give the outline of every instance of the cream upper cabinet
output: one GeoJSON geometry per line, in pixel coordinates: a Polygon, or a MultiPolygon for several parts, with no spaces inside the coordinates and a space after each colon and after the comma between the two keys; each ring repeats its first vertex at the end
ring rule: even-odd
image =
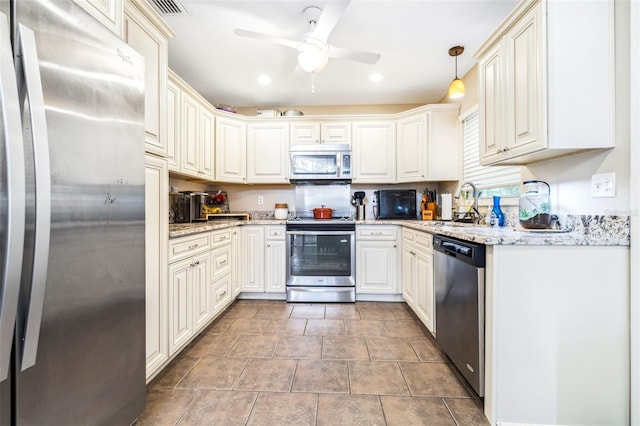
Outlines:
{"type": "Polygon", "coordinates": [[[168,39],[176,35],[146,1],[140,0],[126,0],[125,5],[125,12],[123,30],[123,39],[145,58],[145,145],[146,151],[163,157],[167,157],[166,112],[167,82],[168,58],[168,39]]]}
{"type": "Polygon", "coordinates": [[[594,149],[614,147],[614,58],[614,2],[610,0],[587,2],[559,2],[543,0],[522,1],[510,16],[482,46],[474,56],[479,62],[480,153],[482,164],[525,164],[594,149]]]}
{"type": "Polygon", "coordinates": [[[123,4],[122,0],[75,0],[73,1],[79,5],[95,18],[108,28],[119,37],[122,37],[123,17],[123,4]]]}
{"type": "Polygon", "coordinates": [[[396,121],[362,121],[353,123],[353,183],[394,183],[396,179],[396,121]]]}
{"type": "Polygon", "coordinates": [[[413,182],[426,180],[427,176],[426,138],[427,118],[427,113],[421,112],[398,120],[397,125],[397,182],[413,182]]]}
{"type": "Polygon", "coordinates": [[[181,145],[181,119],[180,115],[181,109],[181,89],[174,83],[170,76],[167,86],[167,159],[169,170],[174,171],[179,171],[180,167],[181,155],[180,151],[181,145]]]}
{"type": "Polygon", "coordinates": [[[351,144],[351,122],[313,121],[295,121],[290,123],[290,136],[291,144],[351,144]]]}
{"type": "Polygon", "coordinates": [[[199,135],[200,151],[200,166],[201,172],[204,178],[211,181],[215,180],[215,173],[214,169],[215,165],[214,161],[215,131],[215,124],[213,110],[205,104],[201,104],[199,112],[199,120],[200,131],[199,135]]]}
{"type": "Polygon", "coordinates": [[[187,92],[182,92],[181,97],[181,143],[182,147],[181,152],[181,165],[180,170],[182,172],[197,176],[200,172],[200,155],[199,130],[199,104],[197,100],[187,92]]]}
{"type": "Polygon", "coordinates": [[[215,155],[216,163],[216,182],[246,183],[246,170],[247,152],[246,147],[247,141],[246,130],[247,126],[245,120],[227,117],[217,116],[216,121],[215,155]]]}
{"type": "Polygon", "coordinates": [[[267,123],[249,123],[247,131],[248,135],[247,140],[247,183],[288,183],[289,147],[289,124],[281,122],[269,122],[267,123]]]}

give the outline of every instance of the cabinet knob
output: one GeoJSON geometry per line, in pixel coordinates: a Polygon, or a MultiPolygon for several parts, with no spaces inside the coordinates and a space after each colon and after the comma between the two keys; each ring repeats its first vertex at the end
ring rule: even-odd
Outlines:
{"type": "Polygon", "coordinates": [[[267,247],[269,248],[272,246],[269,244],[267,244],[267,247]]]}

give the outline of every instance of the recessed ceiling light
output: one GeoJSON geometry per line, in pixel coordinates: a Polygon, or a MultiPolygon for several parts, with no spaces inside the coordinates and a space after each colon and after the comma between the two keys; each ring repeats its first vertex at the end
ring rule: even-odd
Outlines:
{"type": "Polygon", "coordinates": [[[257,80],[258,80],[259,83],[263,85],[267,85],[271,83],[271,79],[269,76],[265,75],[260,75],[257,80]]]}
{"type": "Polygon", "coordinates": [[[383,80],[383,76],[381,74],[375,73],[376,74],[372,74],[369,78],[370,81],[375,83],[383,80]]]}

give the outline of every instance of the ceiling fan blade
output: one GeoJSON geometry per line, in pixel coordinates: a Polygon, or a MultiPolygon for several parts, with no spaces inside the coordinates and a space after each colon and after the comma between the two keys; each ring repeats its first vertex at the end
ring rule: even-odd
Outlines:
{"type": "Polygon", "coordinates": [[[327,1],[320,17],[312,33],[311,37],[326,43],[329,36],[337,24],[351,0],[337,0],[335,1],[327,1]]]}
{"type": "Polygon", "coordinates": [[[299,41],[295,41],[281,38],[274,36],[242,29],[235,28],[234,33],[239,36],[256,39],[271,42],[289,47],[296,49],[300,43],[299,41]]]}
{"type": "Polygon", "coordinates": [[[377,63],[381,56],[380,54],[362,51],[357,51],[349,49],[342,48],[331,45],[329,47],[329,57],[346,59],[354,61],[372,65],[377,63]]]}

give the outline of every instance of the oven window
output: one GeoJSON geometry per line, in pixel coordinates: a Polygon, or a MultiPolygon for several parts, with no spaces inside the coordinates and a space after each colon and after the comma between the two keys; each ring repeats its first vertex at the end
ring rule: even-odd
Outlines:
{"type": "Polygon", "coordinates": [[[319,155],[309,155],[297,154],[292,156],[292,167],[293,173],[298,175],[311,174],[319,175],[322,174],[333,175],[337,173],[337,157],[335,154],[319,155]]]}
{"type": "Polygon", "coordinates": [[[290,244],[290,272],[291,276],[351,276],[351,235],[296,235],[291,235],[290,244]]]}

